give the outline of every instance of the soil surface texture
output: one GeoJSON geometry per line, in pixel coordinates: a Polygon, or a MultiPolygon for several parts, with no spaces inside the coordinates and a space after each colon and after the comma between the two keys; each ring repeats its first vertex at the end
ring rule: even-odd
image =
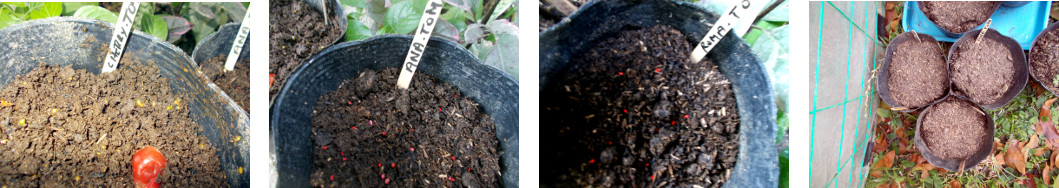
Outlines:
{"type": "Polygon", "coordinates": [[[243,61],[236,62],[235,68],[231,71],[224,71],[224,64],[227,59],[226,55],[219,56],[209,59],[200,66],[202,73],[214,83],[240,106],[242,107],[244,111],[249,112],[249,93],[250,89],[249,84],[249,62],[243,61]]]}
{"type": "Polygon", "coordinates": [[[890,94],[898,105],[910,108],[916,108],[923,107],[945,96],[949,85],[949,72],[947,63],[945,60],[945,54],[937,43],[912,39],[896,45],[891,58],[889,70],[889,78],[888,85],[890,94]]]}
{"type": "Polygon", "coordinates": [[[955,44],[953,48],[956,48],[951,56],[950,67],[952,86],[956,93],[969,97],[971,101],[977,104],[990,104],[1001,98],[1008,89],[1013,85],[1015,73],[1014,62],[1012,55],[1005,46],[998,41],[984,36],[977,44],[973,41],[969,41],[959,44],[955,44]]]}
{"type": "MultiPolygon", "coordinates": [[[[274,84],[270,86],[269,93],[270,99],[276,94],[287,79],[304,61],[333,43],[345,34],[337,25],[328,26],[324,21],[320,13],[303,1],[293,0],[270,0],[269,29],[270,33],[269,54],[270,59],[269,72],[274,79],[274,84]]],[[[328,17],[331,23],[338,22],[338,18],[332,15],[328,17]]],[[[326,1],[329,6],[333,6],[330,1],[326,1]]]]}
{"type": "Polygon", "coordinates": [[[985,22],[991,15],[1000,2],[988,1],[975,2],[973,1],[920,1],[923,7],[922,12],[939,27],[953,33],[962,33],[970,30],[985,22]]]}
{"type": "Polygon", "coordinates": [[[1042,85],[1052,91],[1059,91],[1059,30],[1052,30],[1048,32],[1042,33],[1039,39],[1034,43],[1030,53],[1031,72],[1034,77],[1039,80],[1042,85]]]}
{"type": "Polygon", "coordinates": [[[181,100],[187,101],[186,96],[173,94],[167,80],[152,63],[142,63],[126,56],[122,61],[121,67],[113,72],[98,75],[70,68],[41,65],[28,73],[19,77],[0,91],[0,175],[0,184],[18,187],[133,187],[131,159],[134,152],[146,146],[153,146],[162,152],[168,162],[157,180],[164,187],[218,187],[227,186],[226,176],[221,169],[217,151],[204,136],[198,135],[203,129],[189,117],[189,108],[181,100]]]}
{"type": "Polygon", "coordinates": [[[600,42],[580,55],[575,56],[567,70],[544,88],[541,94],[541,125],[542,139],[541,163],[550,166],[543,169],[542,184],[560,187],[692,187],[719,187],[726,182],[737,160],[739,144],[739,115],[731,84],[710,60],[688,64],[688,53],[692,48],[682,33],[669,26],[656,26],[649,28],[630,28],[600,42]]]}
{"type": "Polygon", "coordinates": [[[312,120],[315,169],[310,182],[313,187],[379,187],[387,185],[401,187],[500,187],[500,173],[498,143],[492,118],[482,112],[478,104],[460,95],[460,91],[454,85],[438,81],[424,74],[419,74],[414,77],[408,90],[401,90],[395,86],[399,68],[389,68],[379,72],[367,69],[357,77],[344,81],[335,91],[321,97],[313,111],[312,120]]]}
{"type": "Polygon", "coordinates": [[[924,113],[922,128],[921,126],[922,138],[928,148],[935,155],[946,160],[962,160],[974,154],[977,150],[978,145],[982,142],[983,134],[987,134],[986,129],[986,124],[987,120],[984,112],[979,110],[974,104],[954,97],[949,97],[935,105],[928,111],[924,113]]]}

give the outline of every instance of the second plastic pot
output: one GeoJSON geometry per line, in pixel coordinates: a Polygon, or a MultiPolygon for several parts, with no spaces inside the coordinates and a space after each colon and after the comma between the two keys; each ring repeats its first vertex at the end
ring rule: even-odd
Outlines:
{"type": "MultiPolygon", "coordinates": [[[[313,158],[311,132],[311,116],[319,98],[338,88],[342,81],[356,77],[364,69],[379,70],[401,66],[412,40],[412,36],[399,36],[391,35],[374,37],[358,41],[341,43],[328,48],[313,57],[292,74],[289,81],[281,87],[270,109],[270,150],[272,171],[276,174],[272,182],[279,187],[308,187],[313,167],[313,158]]],[[[428,44],[416,72],[416,76],[429,75],[443,82],[451,83],[461,90],[461,95],[479,103],[483,113],[489,114],[493,118],[499,143],[502,182],[504,187],[517,187],[519,172],[519,145],[518,84],[513,77],[497,69],[483,64],[461,46],[448,40],[432,39],[428,44]]]]}

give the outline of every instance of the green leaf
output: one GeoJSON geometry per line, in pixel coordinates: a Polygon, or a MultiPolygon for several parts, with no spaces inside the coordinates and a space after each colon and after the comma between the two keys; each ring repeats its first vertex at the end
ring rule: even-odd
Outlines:
{"type": "Polygon", "coordinates": [[[418,22],[421,17],[420,12],[416,12],[414,8],[416,6],[414,1],[403,1],[396,3],[391,7],[390,7],[386,14],[386,25],[393,29],[391,33],[398,34],[408,34],[416,29],[418,22]]]}
{"type": "Polygon", "coordinates": [[[25,20],[16,14],[10,7],[4,6],[0,8],[0,28],[5,28],[11,25],[13,25],[21,22],[25,20]]]}
{"type": "Polygon", "coordinates": [[[58,16],[62,13],[62,7],[63,9],[62,3],[56,2],[30,2],[32,3],[27,3],[31,8],[29,12],[30,19],[39,19],[58,16]]]}
{"type": "Polygon", "coordinates": [[[9,5],[15,7],[27,7],[26,3],[22,2],[4,2],[1,4],[9,5]]]}
{"type": "Polygon", "coordinates": [[[81,7],[86,6],[98,6],[98,2],[63,2],[62,5],[62,11],[61,15],[65,16],[69,16],[73,14],[75,11],[81,7]]]}
{"type": "Polygon", "coordinates": [[[175,42],[181,38],[185,34],[191,30],[192,26],[188,20],[181,17],[173,16],[162,16],[162,19],[165,20],[168,31],[167,41],[171,43],[175,42]]]}
{"type": "Polygon", "coordinates": [[[143,14],[141,22],[141,30],[160,39],[164,41],[168,38],[168,28],[165,20],[161,17],[149,14],[143,14]]]}
{"type": "Polygon", "coordinates": [[[876,114],[882,118],[887,118],[891,117],[891,112],[889,110],[881,108],[877,108],[876,110],[876,114]]]}
{"type": "Polygon", "coordinates": [[[789,148],[783,151],[779,156],[780,166],[780,170],[781,174],[780,176],[779,187],[781,188],[785,188],[789,187],[789,148]]]}
{"type": "Polygon", "coordinates": [[[366,8],[367,6],[367,2],[363,0],[340,0],[340,2],[341,4],[350,6],[358,8],[366,8]]]}
{"type": "Polygon", "coordinates": [[[364,39],[372,36],[371,30],[365,25],[359,21],[355,19],[349,19],[348,22],[347,29],[345,35],[347,41],[355,41],[364,39]]]}
{"type": "Polygon", "coordinates": [[[72,16],[75,17],[81,17],[85,18],[96,19],[113,23],[117,23],[118,16],[114,13],[102,7],[96,6],[83,6],[76,11],[72,16]]]}
{"type": "Polygon", "coordinates": [[[494,33],[496,40],[496,44],[490,51],[486,60],[485,58],[485,64],[495,67],[509,74],[518,80],[518,39],[517,34],[505,33],[494,33]]]}

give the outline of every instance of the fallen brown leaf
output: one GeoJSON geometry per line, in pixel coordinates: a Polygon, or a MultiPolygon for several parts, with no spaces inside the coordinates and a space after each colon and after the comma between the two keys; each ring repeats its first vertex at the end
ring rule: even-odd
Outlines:
{"type": "Polygon", "coordinates": [[[887,150],[889,147],[887,141],[887,139],[885,139],[885,136],[877,136],[875,140],[875,142],[873,146],[873,153],[880,153],[887,150]]]}
{"type": "Polygon", "coordinates": [[[906,140],[902,138],[906,138],[906,131],[904,127],[905,126],[901,126],[894,130],[896,134],[897,135],[899,140],[906,140]]]}
{"type": "Polygon", "coordinates": [[[1001,150],[999,149],[1003,147],[1003,144],[996,140],[994,140],[993,149],[993,151],[996,151],[1001,150]]]}
{"type": "Polygon", "coordinates": [[[892,167],[893,163],[894,163],[895,155],[894,151],[890,151],[884,155],[873,167],[873,169],[886,168],[888,168],[892,167]]]}
{"type": "Polygon", "coordinates": [[[878,185],[874,188],[889,188],[890,186],[890,184],[881,184],[879,185],[878,185]]]}
{"type": "Polygon", "coordinates": [[[1021,174],[1025,174],[1025,161],[1026,159],[1024,154],[1017,147],[1018,141],[1012,138],[1008,145],[1007,151],[1005,155],[1005,161],[1008,165],[1008,166],[1018,170],[1021,174]]]}
{"type": "Polygon", "coordinates": [[[1030,153],[1029,152],[1030,149],[1037,148],[1038,146],[1039,140],[1038,136],[1034,135],[1031,135],[1029,141],[1024,143],[1022,143],[1020,147],[1022,152],[1026,155],[1027,158],[1030,153]]]}
{"type": "Polygon", "coordinates": [[[1059,134],[1056,129],[1054,125],[1051,121],[1040,121],[1039,120],[1038,125],[1044,130],[1040,132],[1043,132],[1047,139],[1059,139],[1059,134]]]}
{"type": "Polygon", "coordinates": [[[1053,98],[1051,99],[1050,99],[1045,102],[1044,103],[1040,111],[1039,117],[1039,121],[1050,121],[1051,114],[1050,109],[1051,104],[1058,98],[1053,98]]]}
{"type": "Polygon", "coordinates": [[[1045,166],[1042,174],[1045,184],[1050,185],[1052,185],[1051,180],[1050,174],[1051,166],[1045,166]]]}
{"type": "Polygon", "coordinates": [[[900,154],[902,154],[902,155],[906,153],[910,150],[909,144],[907,140],[908,139],[899,139],[899,147],[898,149],[900,154]]]}
{"type": "Polygon", "coordinates": [[[951,180],[948,184],[950,188],[962,188],[962,186],[960,182],[955,179],[951,180]]]}
{"type": "Polygon", "coordinates": [[[1005,163],[1003,153],[998,153],[993,157],[995,160],[997,164],[1002,166],[1006,164],[1005,163]]]}

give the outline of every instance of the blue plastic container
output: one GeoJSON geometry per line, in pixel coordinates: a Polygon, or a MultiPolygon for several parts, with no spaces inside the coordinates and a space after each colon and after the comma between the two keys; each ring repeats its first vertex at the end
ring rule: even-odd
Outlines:
{"type": "MultiPolygon", "coordinates": [[[[991,15],[992,22],[990,28],[998,30],[1003,35],[1016,40],[1020,45],[1023,50],[1029,50],[1032,43],[1037,34],[1041,32],[1047,25],[1048,18],[1051,1],[1034,1],[1021,6],[1013,7],[1002,6],[991,15]]],[[[909,1],[905,3],[902,21],[902,29],[906,32],[914,30],[919,33],[927,34],[935,37],[938,41],[955,42],[961,35],[954,37],[948,36],[942,29],[938,27],[926,17],[918,7],[917,2],[913,1],[909,1]]],[[[971,30],[978,30],[982,28],[981,25],[971,30]]]]}

